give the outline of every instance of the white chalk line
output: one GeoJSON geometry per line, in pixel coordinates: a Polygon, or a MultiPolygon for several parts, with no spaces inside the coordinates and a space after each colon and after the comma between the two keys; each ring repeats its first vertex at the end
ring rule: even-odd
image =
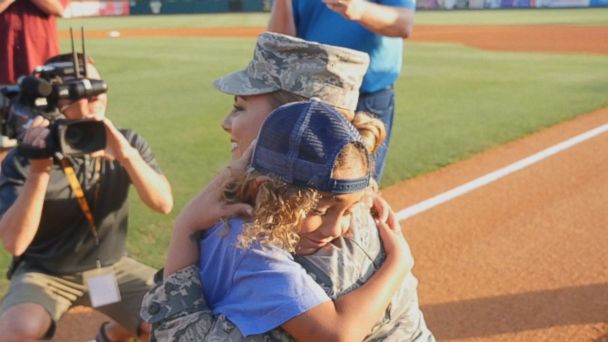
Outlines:
{"type": "Polygon", "coordinates": [[[484,186],[508,175],[538,162],[546,158],[608,131],[608,123],[600,126],[578,135],[541,151],[535,154],[518,161],[445,192],[399,211],[396,215],[397,219],[401,221],[456,198],[480,187],[484,186]]]}

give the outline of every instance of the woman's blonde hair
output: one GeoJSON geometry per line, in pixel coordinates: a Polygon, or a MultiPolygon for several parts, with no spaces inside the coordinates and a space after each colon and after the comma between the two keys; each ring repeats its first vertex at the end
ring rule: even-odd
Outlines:
{"type": "MultiPolygon", "coordinates": [[[[239,242],[239,247],[246,248],[257,241],[263,244],[271,244],[293,253],[299,241],[299,228],[310,211],[316,207],[322,196],[320,192],[314,189],[290,184],[271,176],[266,176],[265,180],[260,184],[259,178],[261,174],[253,170],[239,172],[233,171],[231,179],[224,187],[223,196],[226,203],[248,203],[254,206],[253,220],[247,223],[239,242]]],[[[355,113],[342,109],[338,109],[358,130],[363,139],[364,146],[352,144],[347,145],[340,153],[336,161],[333,171],[350,169],[357,173],[369,174],[373,164],[368,157],[375,152],[385,138],[386,131],[382,122],[364,112],[355,113]]],[[[305,97],[285,91],[280,90],[270,94],[275,108],[288,103],[308,100],[305,97]]]]}

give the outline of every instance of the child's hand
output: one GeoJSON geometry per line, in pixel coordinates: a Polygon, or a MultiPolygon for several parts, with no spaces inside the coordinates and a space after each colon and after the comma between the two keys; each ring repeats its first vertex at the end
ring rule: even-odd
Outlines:
{"type": "Polygon", "coordinates": [[[392,210],[389,204],[378,194],[372,194],[371,197],[372,204],[370,209],[372,216],[382,222],[387,222],[388,218],[389,218],[389,214],[392,210]]]}
{"type": "Polygon", "coordinates": [[[406,257],[409,250],[409,248],[403,235],[401,227],[393,211],[389,208],[387,215],[388,217],[386,222],[376,218],[376,224],[388,259],[399,261],[406,257]]]}
{"type": "Polygon", "coordinates": [[[194,232],[209,229],[220,220],[227,217],[236,216],[241,216],[250,217],[253,212],[253,208],[248,203],[237,203],[229,204],[224,201],[222,196],[223,186],[235,170],[244,170],[249,165],[255,140],[244,153],[242,157],[232,162],[230,166],[221,171],[181,212],[176,219],[175,225],[176,229],[185,229],[194,232]]]}

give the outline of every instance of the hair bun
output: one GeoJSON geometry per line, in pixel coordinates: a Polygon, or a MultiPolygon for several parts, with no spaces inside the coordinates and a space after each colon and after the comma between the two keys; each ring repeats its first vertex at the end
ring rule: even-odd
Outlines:
{"type": "Polygon", "coordinates": [[[371,154],[375,153],[380,146],[384,141],[386,137],[386,130],[382,121],[365,112],[356,112],[352,123],[357,129],[362,137],[368,151],[371,154]]]}

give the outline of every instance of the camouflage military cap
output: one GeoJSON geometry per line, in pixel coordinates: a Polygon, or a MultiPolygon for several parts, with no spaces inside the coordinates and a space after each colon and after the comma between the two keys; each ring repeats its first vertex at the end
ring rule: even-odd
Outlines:
{"type": "Polygon", "coordinates": [[[350,49],[312,42],[281,34],[268,32],[264,32],[258,38],[252,60],[246,69],[233,73],[215,80],[214,84],[220,91],[234,95],[256,95],[282,90],[297,94],[308,98],[315,97],[336,107],[354,111],[359,97],[359,88],[369,63],[369,57],[366,53],[350,49]]]}

